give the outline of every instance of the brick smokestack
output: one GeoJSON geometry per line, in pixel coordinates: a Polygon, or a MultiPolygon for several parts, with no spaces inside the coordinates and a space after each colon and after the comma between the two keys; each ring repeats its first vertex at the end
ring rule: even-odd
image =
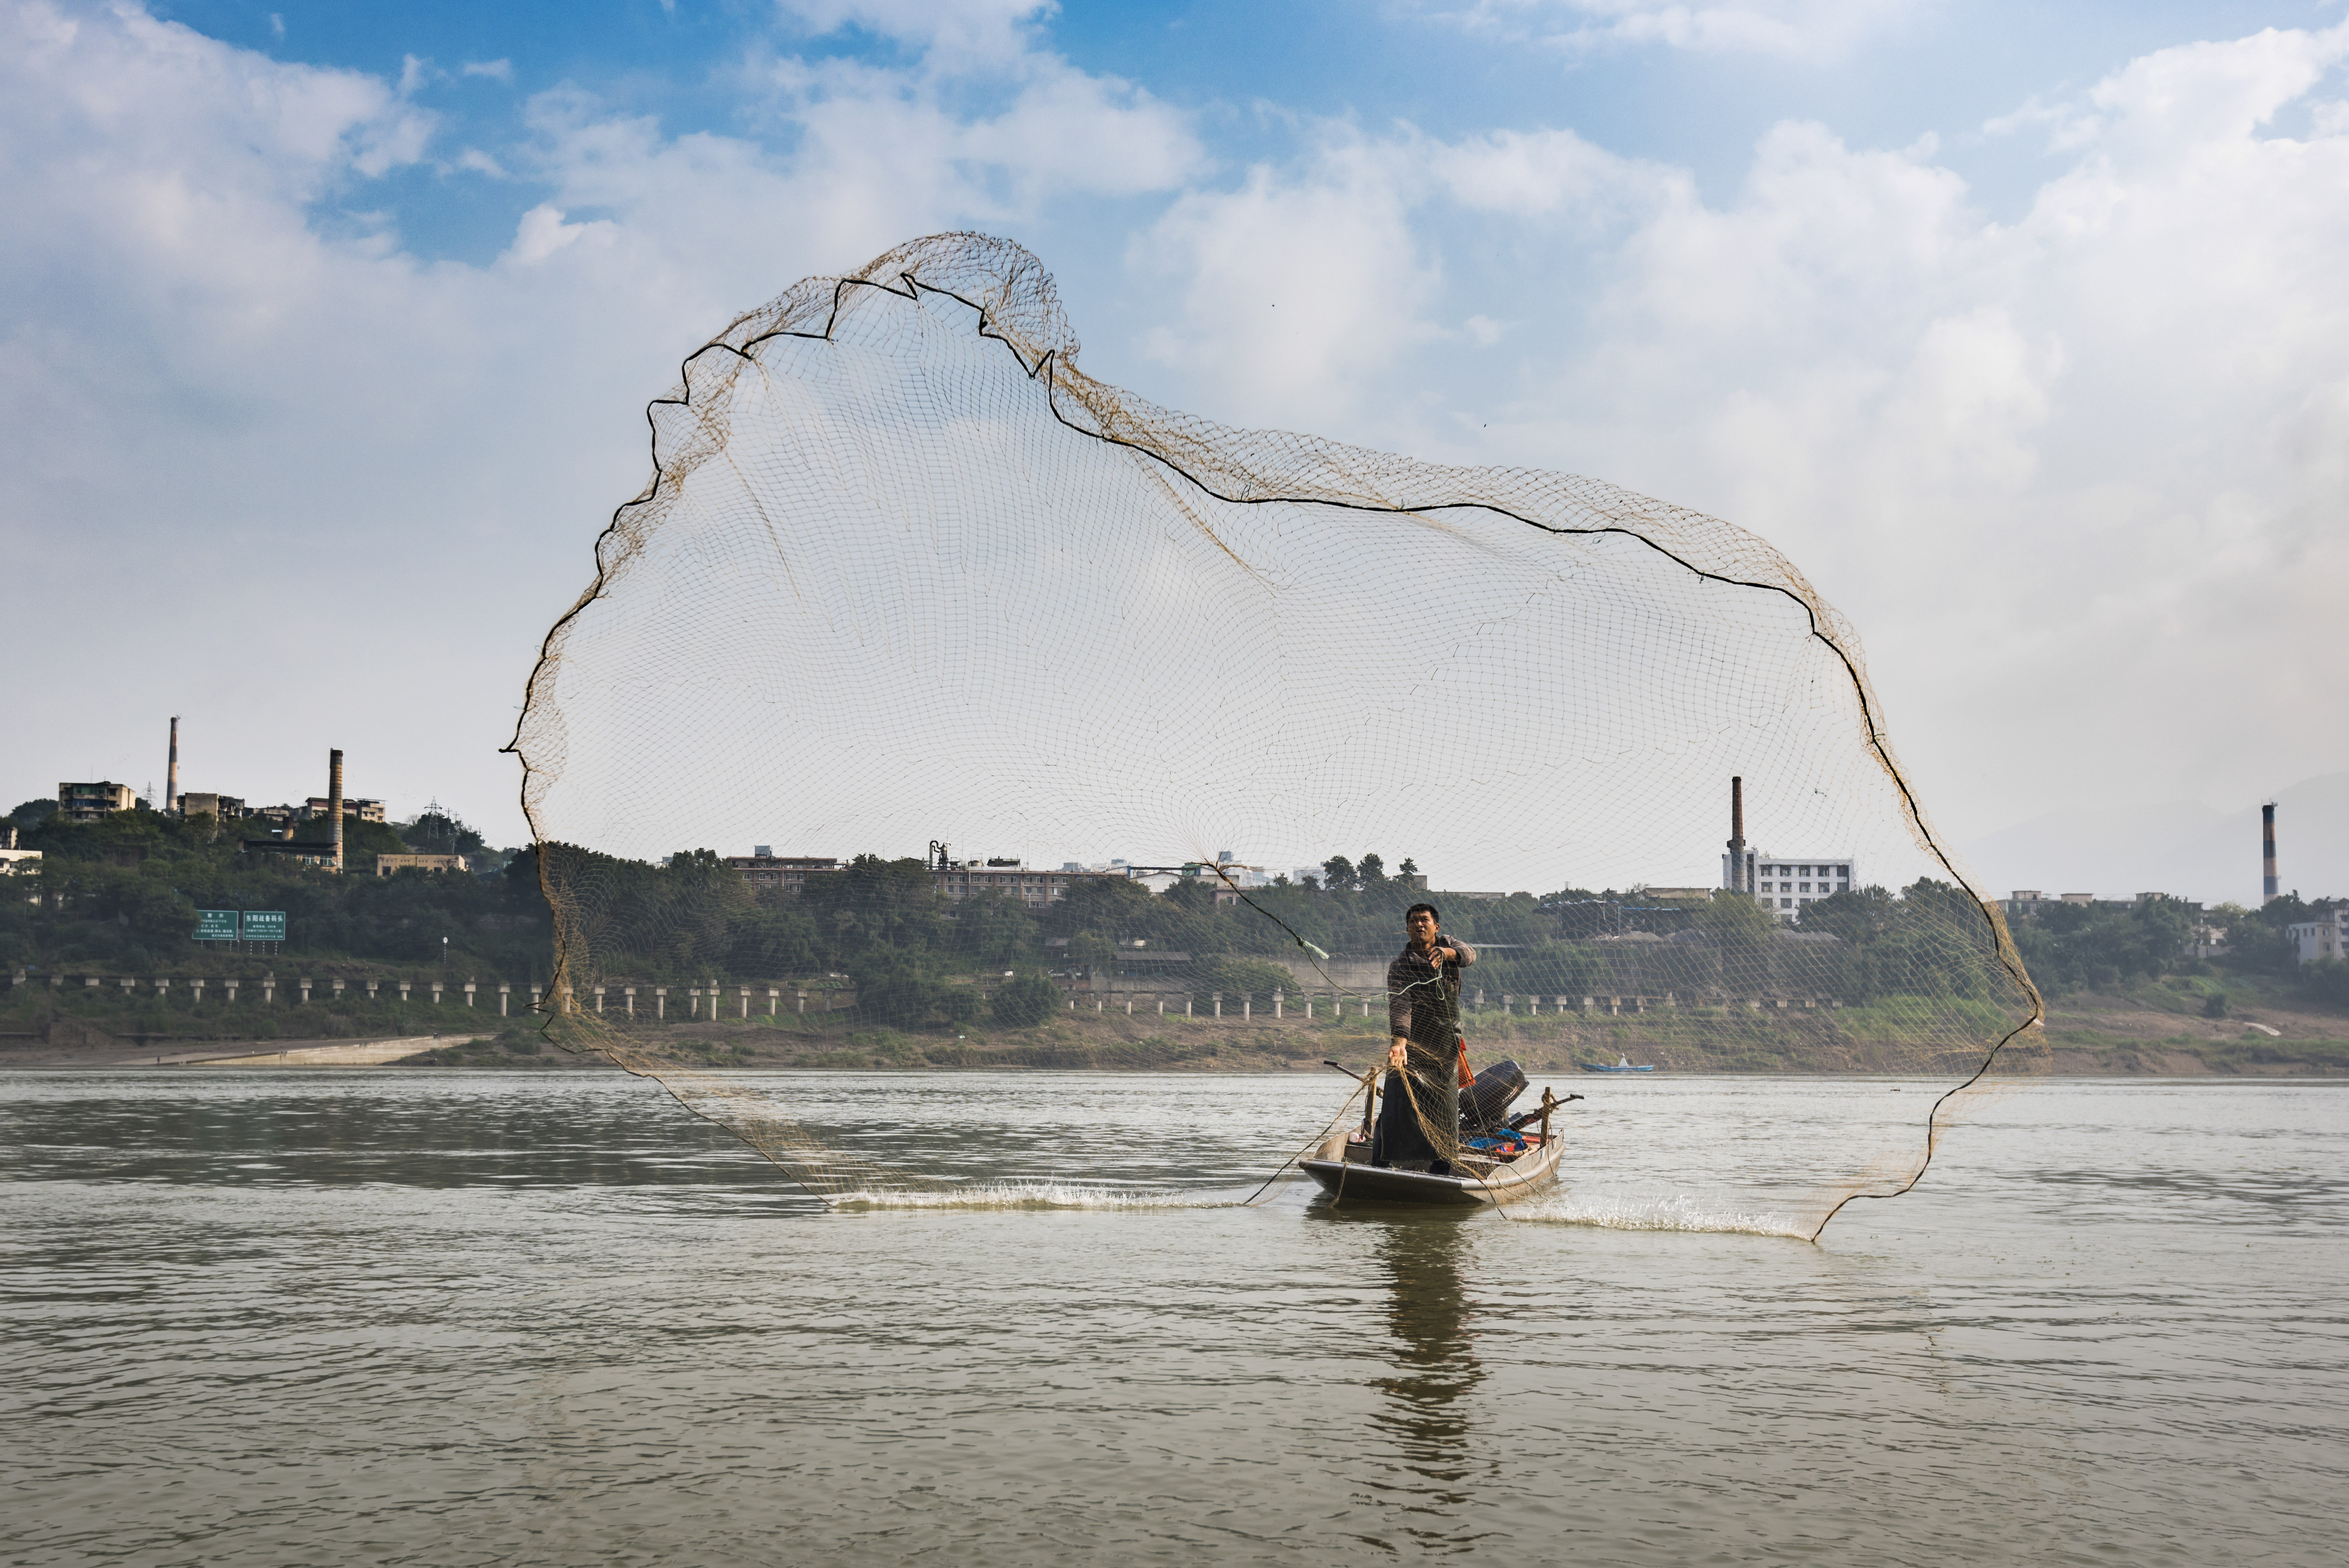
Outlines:
{"type": "Polygon", "coordinates": [[[2270,802],[2262,804],[2262,848],[2263,877],[2262,903],[2274,901],[2280,894],[2275,831],[2275,803],[2270,802]]]}
{"type": "Polygon", "coordinates": [[[1732,836],[1727,844],[1730,857],[1730,872],[1727,885],[1732,892],[1752,892],[1745,885],[1745,841],[1743,819],[1742,776],[1733,776],[1732,781],[1732,836]]]}
{"type": "Polygon", "coordinates": [[[178,716],[171,716],[170,722],[170,740],[167,776],[166,799],[164,809],[166,814],[176,814],[178,806],[179,753],[178,727],[180,720],[178,716]]]}
{"type": "Polygon", "coordinates": [[[340,749],[331,749],[328,804],[333,869],[339,873],[344,868],[344,771],[343,754],[340,749]]]}

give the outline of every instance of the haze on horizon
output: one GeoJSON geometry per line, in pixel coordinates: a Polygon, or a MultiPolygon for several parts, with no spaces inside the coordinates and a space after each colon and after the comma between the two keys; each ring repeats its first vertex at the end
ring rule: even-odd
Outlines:
{"type": "MultiPolygon", "coordinates": [[[[161,784],[166,717],[183,715],[183,786],[273,800],[319,793],[329,745],[349,754],[353,789],[409,816],[435,796],[504,843],[523,838],[508,737],[537,639],[587,580],[594,534],[646,477],[643,408],[689,351],[744,308],[919,233],[973,227],[1020,240],[1054,272],[1092,373],[1169,407],[1453,461],[1578,471],[1724,517],[1775,542],[1859,629],[1903,763],[1986,887],[2250,899],[2226,845],[2261,798],[2283,797],[2285,885],[2349,892],[2349,750],[2335,647],[2349,476],[2349,33],[2341,4],[2031,6],[1785,1],[1495,0],[1464,6],[1173,4],[1061,10],[1024,1],[792,0],[767,10],[645,0],[571,7],[123,5],[0,0],[0,181],[13,231],[1,253],[12,740],[0,756],[0,809],[75,777],[161,784]]],[[[920,852],[920,845],[794,844],[786,852],[920,852]]]]}

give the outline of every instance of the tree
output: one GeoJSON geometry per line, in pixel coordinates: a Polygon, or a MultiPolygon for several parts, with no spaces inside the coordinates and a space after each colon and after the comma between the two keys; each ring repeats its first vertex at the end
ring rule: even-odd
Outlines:
{"type": "Polygon", "coordinates": [[[21,830],[37,827],[60,810],[60,803],[55,799],[36,799],[18,804],[9,814],[9,820],[21,830]]]}
{"type": "Polygon", "coordinates": [[[970,961],[993,968],[1005,967],[1033,952],[1039,923],[1020,900],[996,890],[965,898],[954,906],[952,941],[955,950],[970,961]]]}
{"type": "Polygon", "coordinates": [[[411,851],[421,853],[460,855],[470,858],[480,853],[485,845],[481,835],[453,814],[445,810],[429,810],[398,827],[398,835],[411,851]]]}
{"type": "Polygon", "coordinates": [[[1323,863],[1323,886],[1332,892],[1350,890],[1357,886],[1357,874],[1352,862],[1346,856],[1333,856],[1323,863]]]}
{"type": "Polygon", "coordinates": [[[857,984],[857,1008],[866,1018],[900,1026],[916,1026],[928,1022],[946,1004],[950,988],[929,975],[918,956],[872,947],[851,962],[850,972],[857,984]]]}
{"type": "Polygon", "coordinates": [[[1061,998],[1060,990],[1042,974],[1030,971],[1013,979],[995,991],[990,1009],[995,1022],[1009,1027],[1032,1027],[1057,1010],[1061,998]]]}
{"type": "Polygon", "coordinates": [[[808,879],[800,894],[802,905],[815,922],[820,951],[835,963],[874,948],[925,952],[936,945],[944,927],[944,900],[936,892],[927,863],[919,858],[886,860],[872,855],[858,855],[839,871],[808,879]]]}
{"type": "Polygon", "coordinates": [[[1229,955],[1216,955],[1199,961],[1194,969],[1193,1005],[1202,1012],[1212,1006],[1215,995],[1220,994],[1227,1006],[1237,1012],[1243,997],[1268,1008],[1274,989],[1294,992],[1299,988],[1294,975],[1288,968],[1257,959],[1229,955]]]}
{"type": "Polygon", "coordinates": [[[1089,931],[1079,933],[1070,939],[1067,956],[1072,969],[1081,969],[1089,975],[1098,975],[1113,967],[1117,950],[1111,940],[1089,931]]]}
{"type": "Polygon", "coordinates": [[[1358,882],[1362,891],[1372,892],[1383,889],[1387,882],[1382,858],[1375,853],[1366,853],[1359,863],[1358,882]]]}
{"type": "Polygon", "coordinates": [[[730,954],[730,969],[735,975],[779,978],[811,970],[817,962],[817,934],[813,921],[793,903],[763,900],[732,924],[730,954]]]}

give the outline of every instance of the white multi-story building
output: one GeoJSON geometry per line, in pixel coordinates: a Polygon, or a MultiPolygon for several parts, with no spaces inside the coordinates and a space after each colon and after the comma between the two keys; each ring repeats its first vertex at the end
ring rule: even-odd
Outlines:
{"type": "Polygon", "coordinates": [[[725,859],[726,865],[742,875],[745,881],[757,889],[796,892],[803,885],[808,876],[839,871],[841,862],[834,857],[775,857],[770,845],[757,845],[751,856],[730,856],[725,859]]]}
{"type": "Polygon", "coordinates": [[[2323,960],[2349,958],[2349,916],[2341,906],[2337,906],[2312,921],[2290,924],[2285,927],[2286,937],[2295,945],[2297,962],[2303,965],[2323,960]]]}
{"type": "Polygon", "coordinates": [[[1030,908],[1040,910],[1066,896],[1071,888],[1085,882],[1111,879],[1126,880],[1124,872],[1046,871],[1019,863],[951,862],[931,872],[935,887],[953,902],[988,892],[999,892],[1019,900],[1030,908]]]}
{"type": "MultiPolygon", "coordinates": [[[[1746,857],[1753,897],[1780,920],[1797,921],[1804,907],[1822,898],[1853,891],[1856,862],[1849,856],[1786,856],[1757,850],[1746,857]]],[[[1722,856],[1722,887],[1733,885],[1728,855],[1722,856]]]]}

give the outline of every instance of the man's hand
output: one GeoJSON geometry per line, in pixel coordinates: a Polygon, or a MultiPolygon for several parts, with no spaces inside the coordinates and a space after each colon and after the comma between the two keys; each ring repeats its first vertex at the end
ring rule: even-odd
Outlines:
{"type": "Polygon", "coordinates": [[[1408,1037],[1397,1036],[1392,1038],[1388,1057],[1388,1066],[1396,1070],[1407,1070],[1408,1059],[1408,1037]]]}
{"type": "Polygon", "coordinates": [[[1444,946],[1432,948],[1429,954],[1431,963],[1439,965],[1458,962],[1459,954],[1456,948],[1444,946]]]}

